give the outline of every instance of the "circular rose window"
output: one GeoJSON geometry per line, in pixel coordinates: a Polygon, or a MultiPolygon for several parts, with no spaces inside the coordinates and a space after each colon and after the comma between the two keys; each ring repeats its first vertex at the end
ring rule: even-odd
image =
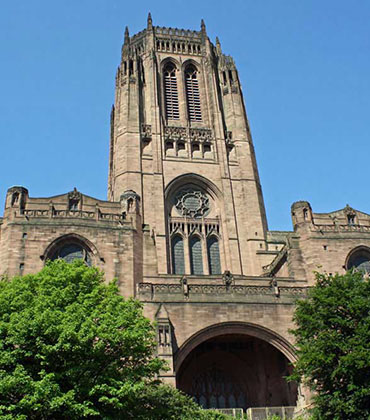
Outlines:
{"type": "Polygon", "coordinates": [[[192,190],[182,190],[176,197],[175,206],[179,214],[183,216],[194,218],[200,218],[205,216],[210,210],[208,197],[200,191],[192,190]]]}

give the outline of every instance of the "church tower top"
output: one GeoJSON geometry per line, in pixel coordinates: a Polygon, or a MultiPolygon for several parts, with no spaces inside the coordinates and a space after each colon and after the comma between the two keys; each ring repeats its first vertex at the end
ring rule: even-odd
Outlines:
{"type": "Polygon", "coordinates": [[[212,45],[207,36],[205,21],[201,18],[200,30],[193,30],[168,27],[154,26],[152,17],[149,11],[147,19],[147,26],[146,28],[130,37],[129,36],[128,28],[126,27],[123,46],[130,44],[130,48],[123,49],[123,57],[128,53],[133,53],[140,54],[144,53],[148,45],[145,41],[147,37],[154,37],[155,41],[154,46],[155,50],[178,54],[183,54],[183,53],[200,56],[204,52],[202,46],[208,42],[212,45]]]}

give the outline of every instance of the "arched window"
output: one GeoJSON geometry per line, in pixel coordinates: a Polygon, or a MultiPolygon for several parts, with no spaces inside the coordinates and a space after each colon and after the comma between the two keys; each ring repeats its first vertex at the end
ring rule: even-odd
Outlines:
{"type": "Polygon", "coordinates": [[[52,255],[51,260],[59,259],[59,258],[64,260],[69,263],[77,259],[80,259],[86,262],[87,265],[91,265],[91,259],[87,250],[80,245],[76,243],[67,243],[56,250],[56,252],[52,255]]]}
{"type": "Polygon", "coordinates": [[[196,236],[192,236],[190,240],[190,258],[191,274],[200,275],[204,274],[203,273],[203,268],[202,251],[202,247],[200,238],[196,236]]]}
{"type": "Polygon", "coordinates": [[[208,262],[209,268],[209,272],[211,275],[214,274],[220,274],[221,272],[220,260],[219,243],[217,237],[213,236],[212,236],[207,240],[208,262]]]}
{"type": "Polygon", "coordinates": [[[184,251],[183,238],[179,235],[175,235],[172,239],[172,270],[173,274],[184,274],[185,272],[184,255],[184,251]]]}
{"type": "Polygon", "coordinates": [[[176,73],[176,66],[172,63],[168,63],[164,68],[164,83],[165,103],[166,115],[167,119],[172,119],[176,120],[179,119],[179,108],[178,95],[176,73]]]}
{"type": "Polygon", "coordinates": [[[370,250],[366,248],[361,248],[359,249],[354,251],[350,256],[347,263],[347,270],[354,268],[359,271],[364,271],[362,272],[370,273],[370,250]]]}
{"type": "Polygon", "coordinates": [[[183,180],[169,190],[166,196],[166,209],[168,228],[168,239],[167,244],[168,266],[170,273],[178,273],[175,262],[177,255],[174,249],[175,245],[181,247],[181,260],[185,270],[180,273],[188,275],[197,275],[201,276],[211,274],[216,275],[221,273],[221,265],[220,242],[222,237],[220,226],[219,210],[217,204],[216,197],[212,195],[212,190],[207,184],[201,185],[196,181],[196,177],[192,174],[183,180]],[[175,244],[174,239],[177,235],[181,237],[181,244],[175,244]],[[185,265],[183,262],[183,257],[185,260],[185,265]]]}
{"type": "Polygon", "coordinates": [[[186,93],[188,112],[189,117],[190,121],[202,121],[200,100],[199,85],[197,77],[197,70],[194,65],[191,64],[186,67],[185,72],[185,77],[186,93]]]}
{"type": "Polygon", "coordinates": [[[214,366],[210,369],[202,370],[193,378],[192,386],[190,391],[196,401],[205,408],[245,407],[245,398],[242,391],[243,387],[228,373],[214,366]]]}

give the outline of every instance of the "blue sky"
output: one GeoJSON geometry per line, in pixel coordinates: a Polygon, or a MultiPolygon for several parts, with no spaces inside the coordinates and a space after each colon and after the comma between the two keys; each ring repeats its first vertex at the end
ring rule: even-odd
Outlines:
{"type": "Polygon", "coordinates": [[[199,29],[201,17],[205,20],[208,34],[212,41],[219,36],[224,52],[233,56],[238,68],[255,146],[270,229],[278,230],[291,229],[290,205],[301,198],[310,201],[314,211],[323,212],[339,209],[348,204],[370,214],[369,175],[370,145],[370,1],[314,0],[178,1],[68,0],[61,1],[31,0],[3,0],[1,4],[0,25],[0,137],[1,141],[0,198],[2,207],[7,188],[13,185],[25,185],[33,197],[54,195],[66,192],[76,187],[86,194],[106,199],[108,166],[109,115],[114,96],[114,75],[120,59],[120,51],[125,25],[132,35],[145,27],[147,14],[151,10],[154,25],[199,29]]]}

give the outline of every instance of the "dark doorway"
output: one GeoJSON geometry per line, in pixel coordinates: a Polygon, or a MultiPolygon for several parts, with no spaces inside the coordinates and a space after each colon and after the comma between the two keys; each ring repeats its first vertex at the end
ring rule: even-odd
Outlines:
{"type": "Polygon", "coordinates": [[[270,344],[260,339],[251,336],[231,334],[210,339],[200,344],[189,354],[181,365],[177,377],[177,386],[205,408],[239,408],[277,406],[291,406],[296,404],[297,390],[297,385],[286,381],[284,377],[290,374],[292,368],[287,358],[278,350],[270,344]]]}

